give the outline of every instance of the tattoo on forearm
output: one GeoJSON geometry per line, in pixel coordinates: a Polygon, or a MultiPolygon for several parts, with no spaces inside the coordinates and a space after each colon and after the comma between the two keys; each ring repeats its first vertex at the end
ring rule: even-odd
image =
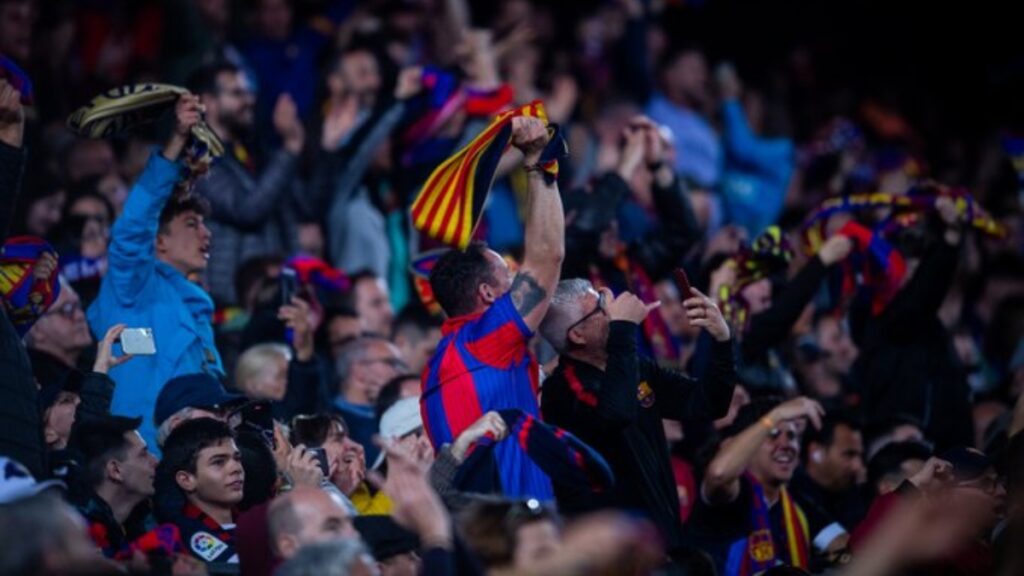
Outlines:
{"type": "Polygon", "coordinates": [[[541,287],[535,279],[527,273],[521,272],[516,276],[510,289],[512,301],[516,308],[522,316],[526,316],[536,308],[547,296],[545,289],[541,287]]]}

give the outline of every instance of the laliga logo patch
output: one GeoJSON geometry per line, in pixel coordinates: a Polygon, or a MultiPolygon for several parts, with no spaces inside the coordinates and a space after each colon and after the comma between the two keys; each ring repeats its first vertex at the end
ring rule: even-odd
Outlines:
{"type": "Polygon", "coordinates": [[[211,562],[229,547],[223,542],[209,533],[200,531],[194,534],[190,541],[190,546],[194,553],[208,562],[211,562]]]}
{"type": "Polygon", "coordinates": [[[637,398],[641,406],[645,408],[649,408],[653,406],[655,401],[655,395],[653,390],[646,381],[642,381],[638,387],[638,391],[637,398]]]}

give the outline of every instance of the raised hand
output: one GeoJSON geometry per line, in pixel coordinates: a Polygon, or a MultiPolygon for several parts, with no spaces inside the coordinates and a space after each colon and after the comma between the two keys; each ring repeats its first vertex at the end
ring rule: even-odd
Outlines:
{"type": "Polygon", "coordinates": [[[806,419],[810,420],[815,429],[820,429],[822,419],[825,414],[824,408],[817,402],[805,397],[796,397],[777,406],[768,414],[768,418],[776,425],[784,422],[801,419],[806,419]]]}
{"type": "Polygon", "coordinates": [[[309,304],[303,299],[297,296],[293,296],[290,303],[279,308],[277,318],[285,322],[286,327],[293,329],[293,345],[296,352],[296,359],[303,362],[309,361],[313,356],[315,351],[314,342],[314,333],[316,329],[312,324],[309,304]]]}
{"type": "Polygon", "coordinates": [[[402,69],[399,73],[397,80],[394,94],[396,99],[403,100],[410,98],[418,94],[422,90],[423,68],[419,66],[410,66],[402,69]]]}
{"type": "MultiPolygon", "coordinates": [[[[630,322],[636,324],[642,323],[649,313],[660,306],[662,302],[658,301],[649,304],[645,303],[637,296],[629,292],[622,292],[607,305],[607,310],[610,320],[614,321],[618,320],[630,322]]],[[[606,296],[610,295],[610,291],[607,291],[606,296]]]]}
{"type": "Polygon", "coordinates": [[[282,139],[285,149],[294,154],[299,154],[303,148],[305,132],[299,117],[296,104],[289,94],[283,93],[278,98],[273,111],[273,125],[278,134],[282,139]]]}
{"type": "Polygon", "coordinates": [[[167,160],[176,161],[184,148],[193,127],[201,121],[205,108],[200,102],[200,98],[192,94],[187,93],[179,97],[175,105],[175,125],[171,136],[163,150],[163,155],[167,160]]]}
{"type": "Polygon", "coordinates": [[[485,414],[460,434],[452,445],[451,452],[456,461],[461,463],[464,459],[469,448],[485,436],[490,435],[496,443],[507,437],[509,430],[503,418],[496,411],[490,411],[485,414]]]}
{"type": "Polygon", "coordinates": [[[21,93],[4,79],[0,78],[0,141],[17,148],[21,146],[23,141],[24,121],[24,111],[21,102],[21,93]]]}
{"type": "Polygon", "coordinates": [[[332,106],[323,121],[321,132],[321,147],[327,151],[333,151],[338,148],[343,138],[352,130],[355,125],[359,109],[358,97],[352,94],[345,96],[340,106],[332,106]]]}
{"type": "Polygon", "coordinates": [[[448,513],[436,492],[431,488],[427,477],[428,467],[419,462],[410,454],[393,442],[382,442],[376,438],[377,443],[388,458],[388,475],[385,481],[375,472],[369,480],[391,499],[393,505],[391,515],[398,524],[416,533],[421,540],[422,548],[427,549],[436,547],[449,548],[452,544],[452,529],[448,513]]]}
{"type": "Polygon", "coordinates": [[[110,368],[118,366],[131,359],[134,356],[130,354],[124,354],[117,357],[113,357],[112,346],[118,339],[126,327],[126,324],[116,324],[109,329],[102,340],[98,343],[96,359],[93,366],[93,371],[102,374],[108,374],[110,368]]]}
{"type": "Polygon", "coordinates": [[[720,342],[729,341],[731,334],[730,329],[720,310],[713,300],[699,291],[695,288],[691,288],[691,296],[682,302],[686,312],[687,318],[691,325],[706,329],[711,336],[720,342]]]}
{"type": "Polygon", "coordinates": [[[826,266],[834,264],[846,258],[852,250],[854,243],[850,238],[842,235],[837,235],[828,239],[822,246],[818,253],[819,257],[826,266]]]}
{"type": "Polygon", "coordinates": [[[512,145],[521,150],[524,155],[524,165],[536,164],[549,140],[549,134],[544,122],[537,118],[521,116],[512,119],[512,145]]]}

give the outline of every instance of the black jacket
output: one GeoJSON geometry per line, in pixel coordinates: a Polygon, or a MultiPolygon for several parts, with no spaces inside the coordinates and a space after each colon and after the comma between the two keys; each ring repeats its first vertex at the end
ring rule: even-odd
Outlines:
{"type": "Polygon", "coordinates": [[[650,516],[665,538],[670,551],[683,545],[678,495],[670,464],[668,447],[661,422],[663,418],[685,422],[692,418],[719,417],[727,412],[732,397],[735,380],[731,343],[714,343],[706,378],[696,381],[678,372],[661,368],[649,359],[639,357],[636,347],[637,325],[627,322],[611,322],[607,346],[608,360],[605,371],[563,355],[557,369],[544,383],[541,408],[545,421],[571,432],[600,452],[610,464],[617,480],[614,490],[606,494],[571,494],[555,487],[560,509],[570,514],[608,507],[638,509],[650,516]]]}
{"type": "Polygon", "coordinates": [[[939,450],[952,446],[973,444],[970,392],[965,373],[957,357],[949,334],[936,314],[952,283],[957,263],[958,249],[943,242],[936,242],[923,256],[914,275],[880,315],[872,317],[866,307],[853,307],[850,320],[861,352],[853,371],[863,390],[865,414],[871,418],[869,424],[883,422],[895,416],[906,414],[917,418],[924,426],[926,435],[935,442],[939,450]]]}
{"type": "MultiPolygon", "coordinates": [[[[20,462],[37,478],[45,478],[47,470],[41,420],[38,408],[37,393],[28,356],[20,337],[4,312],[0,311],[0,375],[0,396],[3,400],[0,404],[0,454],[20,462]]],[[[24,149],[14,148],[0,141],[0,242],[6,242],[20,189],[26,154],[24,149]]]]}

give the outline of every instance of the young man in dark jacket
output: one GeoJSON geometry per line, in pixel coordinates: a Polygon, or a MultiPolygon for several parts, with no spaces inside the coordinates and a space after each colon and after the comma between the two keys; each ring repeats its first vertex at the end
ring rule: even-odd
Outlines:
{"type": "Polygon", "coordinates": [[[681,551],[682,541],[679,500],[669,460],[669,454],[661,419],[684,421],[700,415],[722,416],[727,412],[732,396],[735,378],[729,328],[714,302],[696,291],[684,301],[690,323],[706,330],[715,339],[706,376],[699,382],[672,370],[663,369],[651,360],[637,355],[637,327],[659,303],[645,304],[628,291],[613,299],[610,289],[594,290],[589,281],[577,279],[560,282],[549,311],[541,327],[542,334],[561,354],[558,369],[544,383],[541,408],[545,421],[572,432],[601,452],[610,464],[618,481],[612,493],[587,495],[557,491],[560,508],[569,513],[607,507],[638,509],[649,515],[665,537],[669,553],[681,551]]]}

